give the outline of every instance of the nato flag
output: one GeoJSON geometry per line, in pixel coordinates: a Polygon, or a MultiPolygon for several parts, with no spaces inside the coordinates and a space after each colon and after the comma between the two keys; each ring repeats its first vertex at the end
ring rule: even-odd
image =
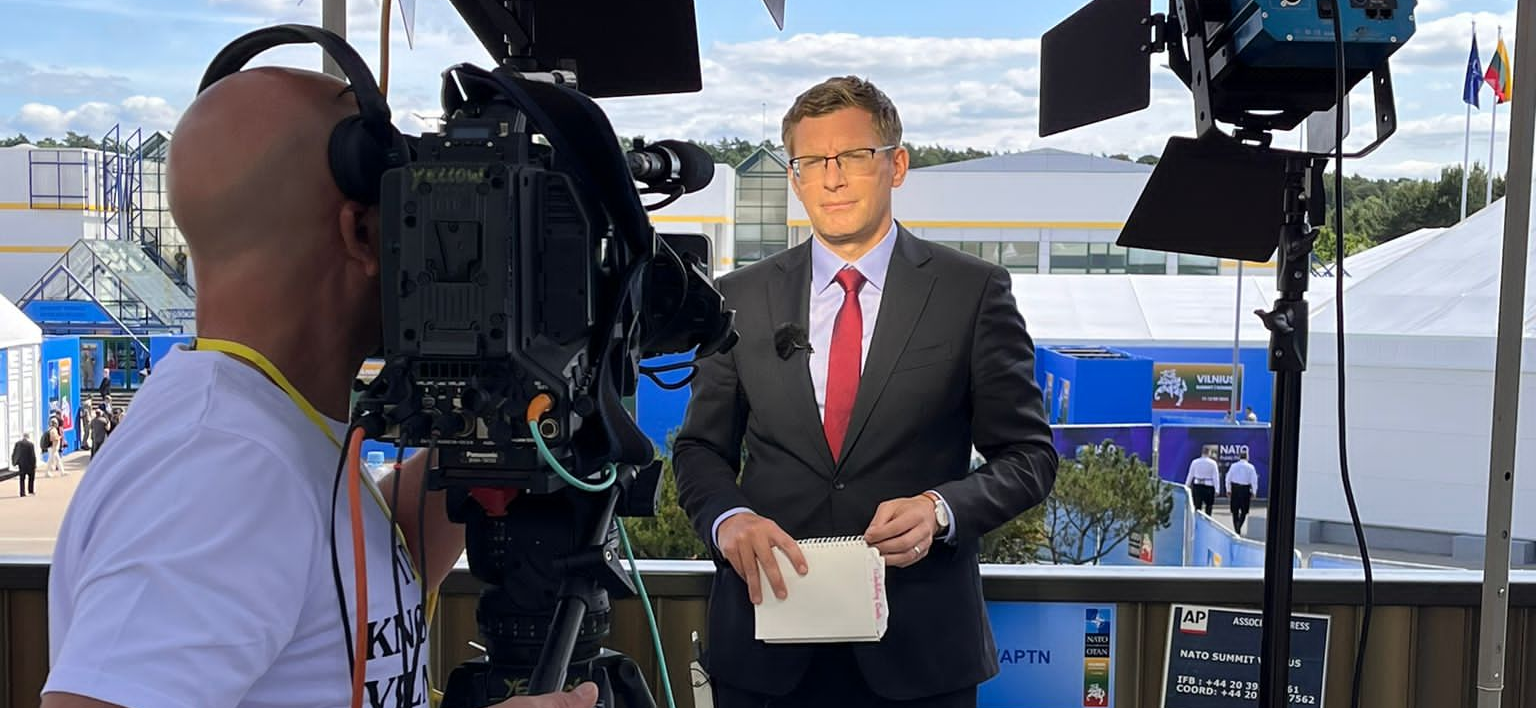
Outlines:
{"type": "Polygon", "coordinates": [[[1480,108],[1479,98],[1480,90],[1484,82],[1482,70],[1475,35],[1472,39],[1471,51],[1468,62],[1468,72],[1464,82],[1464,102],[1480,108]]]}

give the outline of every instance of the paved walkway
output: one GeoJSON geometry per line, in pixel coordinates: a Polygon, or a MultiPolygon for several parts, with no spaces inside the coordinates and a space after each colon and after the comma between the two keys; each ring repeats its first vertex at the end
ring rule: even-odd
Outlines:
{"type": "Polygon", "coordinates": [[[67,476],[46,477],[44,469],[39,469],[35,484],[36,494],[20,498],[18,480],[14,477],[0,481],[0,555],[30,555],[51,556],[60,525],[69,501],[84,474],[90,457],[88,453],[76,452],[65,456],[63,466],[67,476]]]}

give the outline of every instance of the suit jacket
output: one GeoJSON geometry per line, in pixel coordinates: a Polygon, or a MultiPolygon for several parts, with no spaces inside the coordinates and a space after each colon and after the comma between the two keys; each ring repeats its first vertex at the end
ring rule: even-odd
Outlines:
{"type": "Polygon", "coordinates": [[[24,440],[19,440],[13,448],[12,463],[19,469],[23,471],[31,471],[35,470],[37,462],[35,447],[30,441],[24,440]]]}
{"type": "MultiPolygon", "coordinates": [[[[1011,293],[1008,271],[955,250],[928,244],[899,227],[876,324],[841,454],[835,464],[822,429],[805,351],[781,359],[772,343],[775,329],[786,323],[808,324],[811,243],[803,244],[719,279],[728,306],[736,310],[740,340],[732,351],[700,360],[685,421],[673,447],[680,501],[705,543],[714,551],[711,527],[720,514],[739,505],[773,520],[795,539],[863,534],[880,502],[936,489],[951,506],[957,535],[954,543],[935,542],[928,556],[909,568],[891,568],[886,577],[891,620],[882,642],[854,645],[856,658],[872,689],[890,699],[907,700],[968,688],[994,675],[999,668],[982,597],[977,555],[981,536],[1044,500],[1053,485],[1058,462],[1033,369],[1034,349],[1011,293]],[[988,459],[978,470],[969,470],[972,444],[988,459]]],[[[768,645],[754,640],[754,620],[746,585],[717,552],[709,614],[708,670],[714,679],[756,692],[783,696],[798,683],[812,655],[811,645],[768,645]]]]}

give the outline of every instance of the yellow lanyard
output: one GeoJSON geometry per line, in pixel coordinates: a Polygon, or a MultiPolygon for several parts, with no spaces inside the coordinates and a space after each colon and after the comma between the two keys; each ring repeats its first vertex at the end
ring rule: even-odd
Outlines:
{"type": "Polygon", "coordinates": [[[331,429],[323,415],[296,389],[276,366],[263,355],[250,347],[233,341],[207,338],[195,338],[193,348],[219,352],[245,359],[254,365],[285,392],[285,393],[314,425],[319,428],[332,444],[341,450],[342,444],[331,429]]]}
{"type": "MultiPolygon", "coordinates": [[[[207,338],[195,338],[193,348],[219,352],[245,359],[254,365],[281,389],[316,427],[320,429],[331,443],[342,451],[343,444],[334,434],[323,415],[292,384],[272,362],[253,348],[233,341],[207,338]]],[[[363,475],[364,485],[391,524],[394,536],[401,548],[408,548],[404,535],[398,524],[393,522],[394,516],[382,495],[369,475],[363,475]]],[[[429,624],[434,616],[439,594],[434,590],[426,600],[424,609],[429,624]]],[[[408,565],[418,584],[423,582],[422,572],[415,567],[415,560],[410,558],[408,565]]],[[[432,704],[436,705],[440,701],[440,696],[433,696],[432,704]]],[[[431,681],[429,676],[429,695],[436,694],[431,689],[431,681]]],[[[430,665],[430,654],[426,663],[430,665]]]]}
{"type": "MultiPolygon", "coordinates": [[[[252,363],[285,392],[294,403],[316,427],[320,429],[339,450],[343,444],[334,434],[323,415],[298,391],[272,362],[253,348],[233,341],[207,338],[195,338],[193,348],[219,352],[242,358],[252,363]]],[[[384,513],[386,518],[391,520],[395,517],[370,476],[364,474],[364,486],[384,513]]],[[[408,547],[398,524],[392,524],[396,538],[403,548],[408,547]]],[[[412,572],[420,582],[421,575],[411,562],[412,572]]]]}

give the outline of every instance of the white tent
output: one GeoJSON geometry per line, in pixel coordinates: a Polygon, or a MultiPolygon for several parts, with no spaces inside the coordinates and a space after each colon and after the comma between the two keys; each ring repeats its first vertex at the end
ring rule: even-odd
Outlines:
{"type": "MultiPolygon", "coordinates": [[[[1045,344],[1091,343],[1112,346],[1232,346],[1236,313],[1237,278],[1202,275],[1109,275],[1019,274],[1013,276],[1013,293],[1034,341],[1045,344]]],[[[1270,335],[1252,311],[1271,308],[1274,298],[1274,275],[1267,272],[1244,278],[1239,340],[1245,345],[1264,345],[1270,335]]]]}
{"type": "MultiPolygon", "coordinates": [[[[1456,226],[1406,244],[1401,253],[1354,276],[1345,296],[1350,470],[1363,522],[1374,526],[1425,529],[1481,536],[1485,522],[1498,290],[1505,202],[1500,201],[1456,226]]],[[[1322,297],[1313,310],[1309,368],[1304,380],[1299,466],[1298,517],[1348,522],[1337,457],[1336,333],[1332,298],[1322,297]]],[[[1519,444],[1513,533],[1519,538],[1536,539],[1536,487],[1527,478],[1536,472],[1533,442],[1536,428],[1536,358],[1536,288],[1527,269],[1519,444]]]]}
{"type": "Polygon", "coordinates": [[[1446,230],[1442,228],[1423,228],[1416,231],[1399,237],[1385,243],[1345,258],[1345,270],[1349,277],[1359,279],[1369,275],[1382,267],[1395,261],[1402,256],[1415,251],[1428,241],[1434,239],[1446,230]]]}
{"type": "Polygon", "coordinates": [[[0,469],[10,464],[10,451],[24,432],[31,433],[33,441],[37,442],[40,431],[41,400],[42,392],[39,349],[42,341],[41,330],[6,298],[0,298],[0,366],[4,367],[4,386],[0,386],[0,442],[3,446],[4,458],[0,462],[0,469]]]}
{"type": "Polygon", "coordinates": [[[34,323],[13,304],[8,299],[0,298],[0,349],[8,349],[15,346],[28,345],[39,345],[42,340],[42,333],[40,327],[34,323]]]}

